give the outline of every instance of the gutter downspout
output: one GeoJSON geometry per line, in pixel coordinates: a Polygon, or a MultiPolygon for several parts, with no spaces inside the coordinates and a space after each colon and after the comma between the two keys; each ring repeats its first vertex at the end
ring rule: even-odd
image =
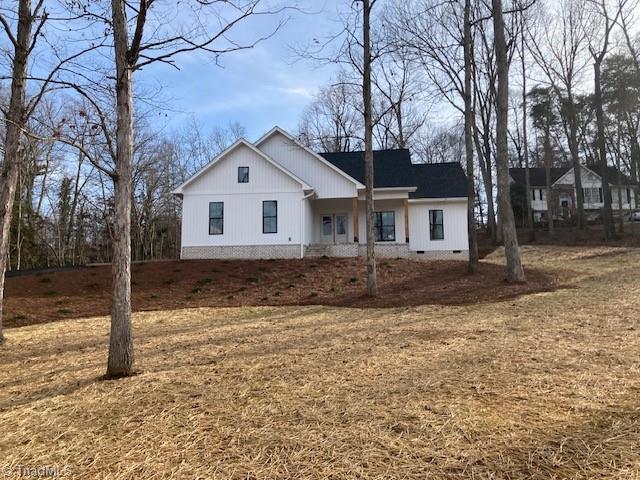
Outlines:
{"type": "Polygon", "coordinates": [[[304,209],[303,202],[313,196],[316,193],[312,190],[311,192],[301,198],[300,203],[300,259],[304,258],[304,209]]]}

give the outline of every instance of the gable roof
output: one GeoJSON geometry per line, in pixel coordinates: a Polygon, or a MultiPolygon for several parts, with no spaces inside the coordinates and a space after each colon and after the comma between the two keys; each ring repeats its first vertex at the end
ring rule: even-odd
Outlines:
{"type": "Polygon", "coordinates": [[[204,166],[175,189],[171,192],[175,195],[180,195],[183,193],[183,189],[216,165],[229,154],[235,150],[243,146],[248,148],[261,157],[266,161],[286,175],[301,185],[303,190],[314,190],[302,180],[276,162],[263,152],[244,139],[242,137],[221,153],[210,162],[204,166]]]}
{"type": "Polygon", "coordinates": [[[467,179],[464,170],[459,162],[447,162],[448,163],[413,164],[414,177],[417,182],[418,189],[414,192],[410,193],[410,198],[414,199],[419,198],[467,198],[467,179]]]}
{"type": "MultiPolygon", "coordinates": [[[[533,187],[546,187],[546,173],[544,167],[530,167],[530,185],[533,187]]],[[[551,168],[551,183],[554,184],[571,171],[573,167],[559,167],[555,168],[551,168]]],[[[525,168],[509,168],[510,177],[518,184],[525,185],[525,168]]],[[[618,182],[618,169],[613,166],[607,166],[606,177],[608,183],[615,186],[618,182]]],[[[587,170],[601,179],[602,178],[599,166],[587,166],[581,165],[582,168],[587,170]]],[[[622,174],[622,185],[633,185],[635,184],[629,176],[622,174]]]]}
{"type": "MultiPolygon", "coordinates": [[[[546,170],[542,167],[529,167],[530,175],[530,186],[535,187],[546,187],[546,170]]],[[[509,171],[511,177],[516,184],[526,185],[526,168],[510,168],[509,171]]],[[[551,168],[550,177],[552,185],[553,184],[568,172],[572,167],[559,167],[557,168],[551,168]]]]}
{"type": "Polygon", "coordinates": [[[274,135],[276,134],[280,134],[311,155],[322,163],[326,165],[333,170],[350,181],[356,184],[356,189],[363,189],[365,188],[364,184],[341,169],[335,167],[332,163],[327,161],[322,155],[315,152],[301,143],[293,136],[278,126],[275,126],[254,143],[257,148],[263,143],[274,135]]]}
{"type": "MultiPolygon", "coordinates": [[[[374,158],[374,188],[378,188],[417,187],[411,162],[409,150],[405,149],[399,149],[395,150],[378,150],[373,152],[374,158]]],[[[354,151],[352,152],[341,152],[321,153],[320,155],[330,162],[335,166],[363,184],[365,183],[364,151],[354,151]]]]}

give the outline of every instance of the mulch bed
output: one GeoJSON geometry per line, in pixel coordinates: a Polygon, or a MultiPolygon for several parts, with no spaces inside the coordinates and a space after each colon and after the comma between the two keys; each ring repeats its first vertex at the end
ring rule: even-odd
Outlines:
{"type": "MultiPolygon", "coordinates": [[[[363,259],[322,259],[234,261],[213,260],[168,261],[133,264],[132,272],[133,306],[135,311],[177,309],[191,307],[209,307],[301,305],[313,304],[365,308],[401,307],[427,304],[458,305],[505,300],[529,293],[554,290],[559,285],[551,274],[537,270],[528,270],[526,284],[511,285],[504,282],[504,267],[483,261],[479,274],[469,276],[465,262],[455,261],[418,262],[400,259],[378,259],[379,297],[372,299],[366,296],[366,267],[363,259]]],[[[15,327],[70,318],[106,315],[111,311],[111,266],[83,267],[73,271],[44,272],[6,279],[5,327],[15,327]]]]}

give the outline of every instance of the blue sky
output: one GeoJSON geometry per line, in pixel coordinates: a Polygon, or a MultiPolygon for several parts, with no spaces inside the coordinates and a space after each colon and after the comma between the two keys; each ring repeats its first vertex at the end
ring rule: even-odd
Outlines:
{"type": "MultiPolygon", "coordinates": [[[[251,50],[233,52],[221,58],[221,65],[217,65],[205,52],[178,57],[177,62],[180,72],[164,64],[158,64],[138,73],[137,81],[141,81],[150,86],[161,85],[163,104],[170,109],[168,129],[178,129],[192,117],[207,130],[216,125],[224,125],[236,121],[246,127],[248,139],[255,139],[276,124],[288,130],[295,130],[303,110],[319,87],[327,83],[336,69],[336,65],[322,65],[309,60],[298,59],[292,47],[309,44],[313,38],[322,37],[337,28],[336,19],[337,6],[344,0],[325,0],[311,3],[314,14],[289,12],[290,19],[275,36],[259,44],[251,50]]],[[[235,39],[248,41],[272,30],[276,19],[260,18],[245,25],[236,32],[235,39]]]]}

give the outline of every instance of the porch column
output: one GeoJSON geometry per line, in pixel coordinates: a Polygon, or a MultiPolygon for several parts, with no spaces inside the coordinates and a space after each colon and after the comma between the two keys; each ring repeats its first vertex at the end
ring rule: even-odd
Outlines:
{"type": "Polygon", "coordinates": [[[408,199],[404,199],[404,215],[405,233],[405,237],[406,243],[409,243],[409,208],[408,199]]]}
{"type": "Polygon", "coordinates": [[[354,197],[352,200],[352,207],[353,225],[354,239],[354,243],[359,243],[359,212],[358,197],[354,197]]]}

